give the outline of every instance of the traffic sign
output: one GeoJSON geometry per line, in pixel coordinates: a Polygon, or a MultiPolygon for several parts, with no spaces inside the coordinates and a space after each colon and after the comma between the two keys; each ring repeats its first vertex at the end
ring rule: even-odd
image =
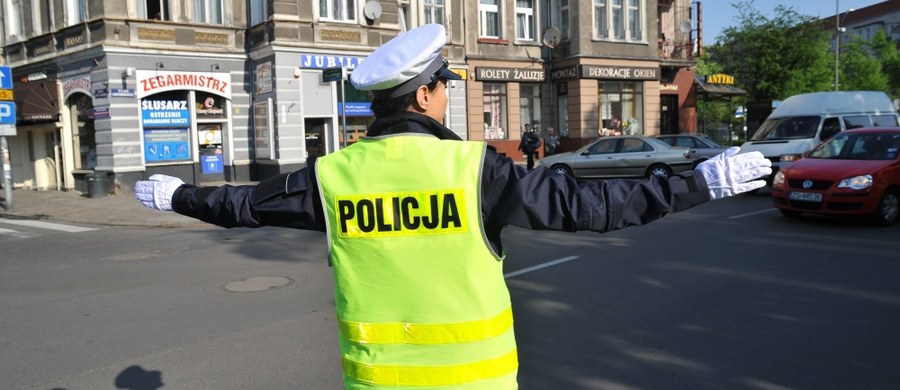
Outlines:
{"type": "Polygon", "coordinates": [[[0,89],[13,89],[13,81],[11,69],[9,66],[0,66],[0,89]]]}
{"type": "Polygon", "coordinates": [[[16,131],[17,129],[15,125],[5,124],[0,124],[0,137],[11,136],[17,136],[16,131]]]}
{"type": "Polygon", "coordinates": [[[5,89],[0,89],[0,101],[13,101],[14,97],[13,90],[5,89]]]}
{"type": "Polygon", "coordinates": [[[8,102],[0,102],[0,124],[16,124],[16,107],[14,103],[6,101],[8,102]]]}

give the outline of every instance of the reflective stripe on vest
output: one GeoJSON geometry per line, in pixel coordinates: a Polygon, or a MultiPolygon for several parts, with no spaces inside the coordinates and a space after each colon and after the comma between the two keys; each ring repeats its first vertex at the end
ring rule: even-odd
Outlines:
{"type": "Polygon", "coordinates": [[[460,343],[478,341],[499,336],[509,331],[513,324],[512,309],[508,308],[493,318],[449,324],[393,323],[364,323],[340,320],[340,327],[341,336],[350,341],[365,344],[437,344],[460,343]]]}
{"type": "Polygon", "coordinates": [[[517,366],[517,352],[513,351],[497,358],[470,363],[456,365],[436,366],[383,366],[362,364],[343,358],[343,369],[346,376],[353,377],[362,382],[376,385],[395,386],[448,386],[464,384],[497,377],[513,372],[517,366]]]}

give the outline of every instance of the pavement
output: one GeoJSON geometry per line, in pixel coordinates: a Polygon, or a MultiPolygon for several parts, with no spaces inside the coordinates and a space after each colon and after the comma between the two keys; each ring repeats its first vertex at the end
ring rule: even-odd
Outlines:
{"type": "Polygon", "coordinates": [[[27,189],[16,189],[12,191],[11,208],[7,206],[5,189],[0,189],[0,218],[42,220],[83,224],[114,226],[141,226],[166,227],[209,226],[205,223],[173,212],[166,212],[147,208],[141,205],[131,193],[92,198],[83,193],[75,191],[38,191],[27,189]]]}

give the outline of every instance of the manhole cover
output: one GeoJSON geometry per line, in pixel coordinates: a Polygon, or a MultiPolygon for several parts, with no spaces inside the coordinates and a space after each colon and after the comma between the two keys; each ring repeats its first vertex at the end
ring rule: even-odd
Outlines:
{"type": "Polygon", "coordinates": [[[232,282],[225,285],[224,290],[232,292],[254,292],[270,290],[284,287],[291,284],[293,281],[286,277],[252,277],[244,280],[232,282]]]}

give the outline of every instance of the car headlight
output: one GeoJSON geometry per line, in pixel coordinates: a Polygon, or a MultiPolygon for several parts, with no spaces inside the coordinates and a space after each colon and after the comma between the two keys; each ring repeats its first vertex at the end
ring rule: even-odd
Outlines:
{"type": "Polygon", "coordinates": [[[856,190],[860,190],[865,189],[871,187],[873,183],[873,179],[871,175],[861,175],[856,177],[848,178],[844,179],[839,183],[838,188],[850,188],[856,190]]]}
{"type": "Polygon", "coordinates": [[[779,156],[779,160],[786,163],[793,162],[798,160],[802,158],[802,154],[787,154],[779,156]]]}
{"type": "Polygon", "coordinates": [[[779,170],[774,176],[773,178],[772,185],[774,187],[779,186],[777,187],[783,186],[784,182],[784,174],[783,172],[779,170]]]}

